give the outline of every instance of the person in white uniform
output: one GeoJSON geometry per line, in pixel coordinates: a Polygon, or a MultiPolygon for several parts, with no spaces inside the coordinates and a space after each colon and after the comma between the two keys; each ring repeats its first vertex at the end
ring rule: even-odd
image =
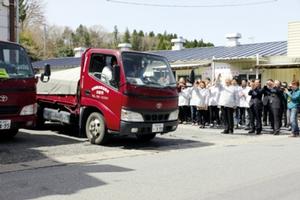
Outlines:
{"type": "Polygon", "coordinates": [[[208,107],[209,111],[209,119],[210,127],[212,127],[220,125],[219,108],[219,106],[218,108],[220,94],[219,87],[216,87],[214,82],[208,87],[209,93],[208,107]]]}
{"type": "Polygon", "coordinates": [[[225,134],[232,133],[233,133],[234,124],[233,117],[234,109],[238,106],[237,91],[235,87],[231,85],[231,79],[226,79],[224,85],[221,84],[221,75],[220,73],[216,82],[216,86],[219,87],[220,93],[219,106],[221,106],[221,109],[224,122],[224,131],[221,132],[225,134]]]}
{"type": "Polygon", "coordinates": [[[179,115],[179,119],[180,123],[184,123],[185,124],[188,120],[188,113],[190,96],[189,87],[188,89],[186,85],[186,81],[184,78],[180,78],[180,79],[177,86],[178,94],[179,98],[178,96],[179,115]]]}
{"type": "Polygon", "coordinates": [[[251,99],[251,96],[248,94],[251,89],[248,85],[247,80],[242,80],[241,86],[239,92],[239,99],[240,97],[239,106],[239,114],[240,120],[239,118],[240,125],[247,126],[244,128],[249,129],[250,127],[250,108],[249,104],[251,99]]]}

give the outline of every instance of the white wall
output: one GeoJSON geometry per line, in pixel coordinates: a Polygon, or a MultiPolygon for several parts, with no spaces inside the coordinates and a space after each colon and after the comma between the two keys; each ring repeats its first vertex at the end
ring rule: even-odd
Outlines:
{"type": "Polygon", "coordinates": [[[297,22],[290,22],[288,25],[288,56],[291,57],[300,57],[300,21],[295,21],[297,22]]]}
{"type": "Polygon", "coordinates": [[[9,8],[4,6],[3,5],[3,1],[5,0],[0,0],[0,40],[5,40],[5,41],[9,40],[9,8]]]}

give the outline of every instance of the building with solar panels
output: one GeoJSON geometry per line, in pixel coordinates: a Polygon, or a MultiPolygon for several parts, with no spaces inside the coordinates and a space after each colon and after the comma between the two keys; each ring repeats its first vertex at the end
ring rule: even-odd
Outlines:
{"type": "MultiPolygon", "coordinates": [[[[170,63],[177,80],[181,77],[189,77],[191,70],[194,70],[196,78],[198,77],[203,79],[208,77],[213,79],[220,74],[225,78],[231,78],[235,77],[240,80],[245,79],[253,79],[257,78],[262,79],[263,82],[270,78],[279,80],[290,81],[300,76],[300,22],[291,22],[289,25],[289,32],[288,41],[280,41],[259,43],[247,44],[240,44],[239,41],[241,34],[237,33],[225,35],[229,42],[226,45],[213,47],[191,48],[184,49],[184,39],[180,38],[173,40],[173,46],[172,50],[156,51],[150,52],[152,53],[166,57],[170,63]]],[[[50,64],[53,71],[76,67],[80,66],[80,57],[75,57],[73,58],[57,58],[44,61],[40,61],[33,63],[34,67],[43,67],[45,63],[50,64]]]]}

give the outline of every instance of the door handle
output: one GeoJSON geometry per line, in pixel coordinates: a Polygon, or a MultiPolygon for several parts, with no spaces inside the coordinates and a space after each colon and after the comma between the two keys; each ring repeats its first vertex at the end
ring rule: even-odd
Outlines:
{"type": "Polygon", "coordinates": [[[92,95],[91,94],[91,91],[89,90],[85,90],[85,94],[88,96],[92,95]]]}

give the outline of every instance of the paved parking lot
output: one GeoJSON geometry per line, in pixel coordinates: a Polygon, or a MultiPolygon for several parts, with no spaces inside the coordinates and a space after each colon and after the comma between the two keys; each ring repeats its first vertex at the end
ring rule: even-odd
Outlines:
{"type": "Polygon", "coordinates": [[[98,146],[89,144],[86,139],[72,136],[72,132],[60,126],[50,125],[51,131],[43,131],[23,130],[13,141],[0,141],[0,199],[13,200],[37,199],[41,200],[64,199],[76,200],[89,199],[176,199],[180,200],[185,199],[250,199],[299,199],[300,194],[297,189],[300,176],[299,144],[300,138],[288,138],[286,130],[281,136],[274,136],[267,133],[258,136],[254,135],[249,135],[243,130],[236,130],[234,135],[222,135],[219,129],[200,129],[194,126],[186,125],[180,125],[176,132],[157,137],[152,142],[140,144],[135,138],[114,138],[105,146],[98,146]]]}
{"type": "Polygon", "coordinates": [[[246,131],[241,129],[235,130],[234,135],[226,135],[220,134],[221,129],[200,129],[196,126],[186,125],[180,125],[176,131],[165,135],[159,135],[152,141],[148,143],[140,143],[133,137],[120,138],[116,137],[112,138],[108,144],[104,146],[91,145],[86,138],[75,137],[72,131],[62,126],[55,124],[49,124],[47,128],[51,130],[21,130],[19,134],[13,140],[0,142],[0,162],[1,166],[0,173],[43,167],[61,165],[73,163],[79,163],[92,161],[150,154],[184,149],[223,146],[232,146],[250,143],[257,143],[270,140],[280,140],[280,138],[287,138],[286,131],[282,131],[286,134],[277,137],[269,134],[265,134],[260,136],[248,135],[246,131]]]}

